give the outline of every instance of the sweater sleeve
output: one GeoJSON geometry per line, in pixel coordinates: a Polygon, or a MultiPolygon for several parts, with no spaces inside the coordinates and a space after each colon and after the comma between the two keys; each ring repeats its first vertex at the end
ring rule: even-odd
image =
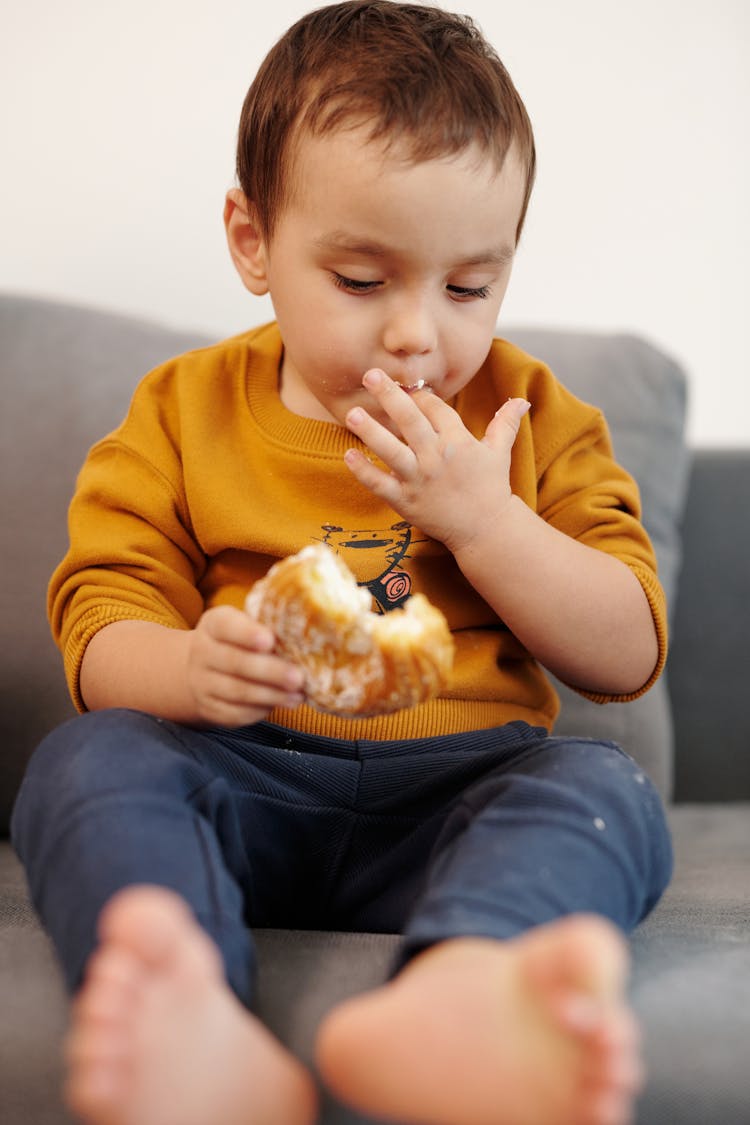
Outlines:
{"type": "Polygon", "coordinates": [[[79,688],[79,677],[85,649],[97,631],[114,621],[132,619],[154,622],[173,628],[192,628],[204,608],[198,584],[205,569],[205,558],[193,536],[181,483],[180,455],[164,428],[151,422],[143,405],[131,408],[131,415],[119,431],[94,446],[82,468],[69,512],[70,549],[51,579],[48,592],[48,610],[54,639],[62,651],[69,689],[77,709],[86,710],[79,688]]]}
{"type": "Polygon", "coordinates": [[[607,423],[600,411],[577,401],[560,387],[561,397],[571,403],[570,409],[559,410],[560,424],[547,432],[554,435],[546,446],[537,450],[537,512],[552,526],[584,544],[612,555],[627,565],[641,584],[651,610],[658,643],[658,659],[651,675],[638,691],[625,695],[591,693],[571,684],[572,689],[597,702],[628,701],[644,694],[661,674],[666,660],[668,639],[665,595],[658,578],[656,556],[641,520],[640,494],[636,482],[615,459],[607,423]]]}

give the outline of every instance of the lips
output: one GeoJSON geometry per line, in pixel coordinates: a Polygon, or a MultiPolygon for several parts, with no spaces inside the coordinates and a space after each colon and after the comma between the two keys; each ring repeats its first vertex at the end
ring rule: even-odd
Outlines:
{"type": "Polygon", "coordinates": [[[423,379],[419,379],[415,383],[407,384],[397,381],[397,385],[408,394],[412,394],[420,390],[432,391],[432,386],[423,379]]]}

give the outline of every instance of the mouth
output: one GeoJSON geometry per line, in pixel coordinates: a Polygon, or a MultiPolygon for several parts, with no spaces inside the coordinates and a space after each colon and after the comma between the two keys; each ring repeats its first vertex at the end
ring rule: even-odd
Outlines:
{"type": "Polygon", "coordinates": [[[424,379],[420,379],[413,383],[408,385],[397,381],[396,384],[409,395],[421,390],[432,391],[431,385],[424,379]]]}

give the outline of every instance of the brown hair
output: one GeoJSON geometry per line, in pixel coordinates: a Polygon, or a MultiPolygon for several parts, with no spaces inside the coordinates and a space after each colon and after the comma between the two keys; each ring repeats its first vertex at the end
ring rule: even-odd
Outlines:
{"type": "Polygon", "coordinates": [[[433,7],[379,0],[348,0],[311,12],[295,23],[269,52],[246,96],[240,120],[236,166],[239,184],[246,197],[256,206],[264,234],[269,238],[289,193],[294,139],[302,127],[319,136],[343,125],[368,124],[371,139],[388,143],[407,141],[411,159],[418,161],[459,153],[476,141],[500,168],[511,145],[515,143],[526,169],[526,191],[517,231],[520,236],[534,180],[535,156],[533,132],[526,110],[502,62],[468,16],[452,14],[433,7]]]}

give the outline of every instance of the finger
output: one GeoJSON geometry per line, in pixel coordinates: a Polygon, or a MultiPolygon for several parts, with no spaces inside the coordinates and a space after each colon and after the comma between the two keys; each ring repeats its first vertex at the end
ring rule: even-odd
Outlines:
{"type": "Polygon", "coordinates": [[[417,466],[415,454],[406,443],[369,415],[367,411],[359,407],[354,407],[346,416],[347,427],[386,465],[402,479],[407,479],[415,473],[417,466]]]}
{"type": "Polygon", "coordinates": [[[276,642],[273,632],[266,626],[255,621],[246,614],[231,607],[218,607],[205,613],[196,630],[196,665],[212,675],[253,684],[263,684],[287,692],[298,692],[302,689],[304,677],[301,669],[273,652],[276,642]]]}
{"type": "Polygon", "coordinates": [[[344,461],[357,480],[375,495],[397,510],[398,501],[401,495],[401,483],[397,476],[385,472],[372,463],[359,449],[349,449],[344,456],[344,461]]]}
{"type": "Polygon", "coordinates": [[[262,699],[247,702],[233,698],[225,699],[220,695],[208,698],[204,711],[204,720],[216,725],[233,728],[249,725],[264,720],[275,707],[286,709],[294,709],[305,701],[303,696],[262,699]]]}
{"type": "Polygon", "coordinates": [[[531,404],[527,400],[520,398],[511,398],[496,412],[488,427],[483,440],[496,449],[506,446],[509,450],[515,441],[523,418],[528,412],[531,404]]]}
{"type": "Polygon", "coordinates": [[[294,708],[304,701],[304,694],[301,690],[291,691],[262,682],[252,681],[215,673],[207,684],[207,696],[217,704],[245,711],[249,709],[260,709],[267,711],[275,707],[294,708]]]}
{"type": "Polygon", "coordinates": [[[271,653],[275,644],[275,638],[272,630],[258,622],[242,610],[230,606],[218,606],[206,611],[199,624],[215,641],[247,649],[260,653],[271,653]]]}
{"type": "Polygon", "coordinates": [[[407,444],[419,455],[421,444],[434,441],[434,430],[419,406],[420,402],[429,397],[431,392],[422,389],[413,393],[405,393],[403,387],[388,376],[381,369],[372,369],[363,376],[363,384],[386,415],[390,418],[407,444]]]}
{"type": "Polygon", "coordinates": [[[441,433],[455,424],[465,429],[463,421],[454,408],[437,394],[428,390],[424,390],[412,394],[411,399],[429,423],[434,432],[441,433]]]}
{"type": "Polygon", "coordinates": [[[301,692],[304,682],[304,674],[298,666],[276,655],[250,652],[246,649],[238,646],[225,645],[214,657],[211,663],[211,670],[215,675],[248,685],[249,690],[254,691],[257,686],[283,692],[301,692]]]}

